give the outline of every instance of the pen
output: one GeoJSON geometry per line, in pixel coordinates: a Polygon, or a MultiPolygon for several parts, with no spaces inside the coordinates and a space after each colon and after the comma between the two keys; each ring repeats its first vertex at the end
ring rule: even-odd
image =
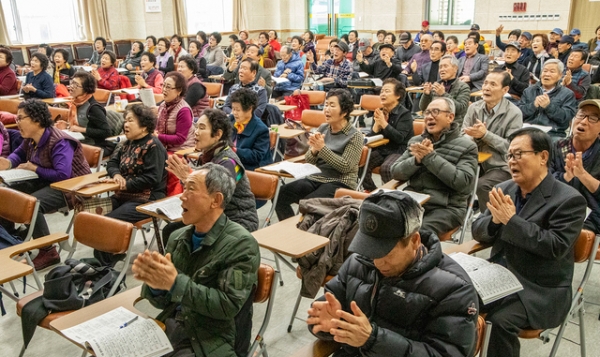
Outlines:
{"type": "Polygon", "coordinates": [[[136,321],[139,317],[140,316],[137,316],[135,317],[121,325],[120,328],[121,329],[128,326],[129,325],[136,321]]]}

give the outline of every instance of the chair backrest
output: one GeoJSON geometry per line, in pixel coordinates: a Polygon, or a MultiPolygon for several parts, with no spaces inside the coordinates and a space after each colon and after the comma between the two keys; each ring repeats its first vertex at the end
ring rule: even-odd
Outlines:
{"type": "Polygon", "coordinates": [[[315,106],[324,104],[326,96],[326,92],[324,91],[309,91],[301,90],[300,93],[308,95],[309,99],[309,102],[310,106],[315,106]]]}
{"type": "Polygon", "coordinates": [[[128,40],[122,40],[120,41],[115,41],[116,52],[116,56],[119,58],[125,58],[127,55],[131,50],[132,46],[132,42],[128,40]]]}
{"type": "Polygon", "coordinates": [[[253,302],[256,303],[263,303],[268,300],[271,294],[273,280],[275,276],[275,270],[272,266],[262,263],[261,263],[258,270],[257,274],[258,278],[257,286],[253,302]]]}
{"type": "Polygon", "coordinates": [[[358,165],[360,169],[361,168],[365,166],[369,157],[369,153],[370,153],[369,149],[367,146],[363,146],[360,160],[358,165]]]}
{"type": "Polygon", "coordinates": [[[574,262],[579,263],[584,262],[589,259],[592,248],[594,242],[595,236],[594,232],[584,229],[582,229],[577,240],[575,244],[574,251],[574,262]]]}
{"type": "Polygon", "coordinates": [[[264,58],[263,61],[263,67],[268,69],[269,68],[274,68],[275,66],[275,64],[273,60],[269,58],[264,58]]]}
{"type": "Polygon", "coordinates": [[[207,82],[203,82],[203,84],[206,88],[207,95],[210,97],[217,97],[221,96],[223,84],[221,83],[207,82]]]}
{"type": "Polygon", "coordinates": [[[380,97],[376,95],[367,95],[365,94],[361,96],[360,103],[361,108],[366,110],[373,111],[382,107],[382,105],[380,97]]]}
{"type": "Polygon", "coordinates": [[[21,47],[10,47],[9,50],[10,50],[12,55],[13,55],[13,63],[18,66],[22,66],[26,64],[22,49],[21,47]]]}
{"type": "Polygon", "coordinates": [[[262,173],[251,171],[246,171],[246,176],[247,175],[250,182],[250,187],[252,192],[257,200],[271,200],[275,195],[277,191],[278,185],[278,181],[277,176],[262,173]]]}
{"type": "Polygon", "coordinates": [[[370,195],[369,194],[369,193],[352,190],[344,188],[339,188],[335,191],[334,198],[340,198],[345,196],[349,196],[353,198],[363,200],[370,195]]]}
{"type": "Polygon", "coordinates": [[[263,303],[268,301],[263,320],[249,350],[247,356],[262,355],[262,354],[266,355],[266,347],[262,342],[264,339],[264,334],[267,328],[273,308],[274,298],[277,286],[278,276],[279,272],[276,271],[269,265],[261,263],[257,273],[258,279],[257,286],[253,302],[256,303],[263,303]]]}
{"type": "Polygon", "coordinates": [[[94,44],[90,42],[86,43],[82,43],[74,44],[73,46],[75,53],[75,59],[78,60],[89,60],[93,54],[94,50],[94,44]]]}
{"type": "Polygon", "coordinates": [[[69,109],[65,108],[60,108],[49,106],[48,107],[48,108],[51,114],[51,116],[54,121],[59,120],[63,120],[69,122],[71,112],[69,109]]]}
{"type": "Polygon", "coordinates": [[[93,95],[96,101],[101,104],[107,104],[110,96],[110,91],[105,89],[97,88],[94,94],[93,95]]]}
{"type": "Polygon", "coordinates": [[[74,222],[73,234],[76,241],[90,247],[107,253],[120,254],[127,252],[131,241],[134,227],[131,223],[100,215],[93,214],[88,212],[81,212],[75,215],[74,222]]]}
{"type": "Polygon", "coordinates": [[[484,317],[478,314],[477,329],[477,334],[476,347],[475,351],[474,356],[480,355],[481,356],[487,356],[487,350],[492,326],[491,322],[486,322],[484,317]]]}
{"type": "Polygon", "coordinates": [[[326,118],[324,113],[320,110],[313,110],[307,109],[303,111],[302,112],[301,121],[303,125],[311,127],[318,127],[322,124],[326,122],[326,118]]]}
{"type": "Polygon", "coordinates": [[[414,135],[417,136],[422,134],[424,130],[424,121],[422,120],[413,120],[413,127],[414,135]]]}
{"type": "Polygon", "coordinates": [[[96,168],[98,172],[98,170],[102,161],[103,150],[102,148],[90,145],[82,144],[82,148],[83,154],[91,169],[96,168]]]}
{"type": "Polygon", "coordinates": [[[275,146],[277,142],[278,132],[272,131],[269,132],[270,140],[270,148],[271,150],[275,149],[275,146]]]}
{"type": "Polygon", "coordinates": [[[0,217],[12,222],[20,224],[30,224],[37,214],[37,199],[34,197],[16,190],[4,187],[0,187],[0,207],[0,217]]]}
{"type": "Polygon", "coordinates": [[[582,69],[587,72],[590,73],[591,73],[591,64],[589,63],[585,63],[584,65],[583,63],[582,69]]]}
{"type": "Polygon", "coordinates": [[[0,99],[0,111],[3,111],[8,112],[13,114],[17,114],[18,108],[19,103],[20,105],[20,100],[6,99],[0,99]]]}
{"type": "Polygon", "coordinates": [[[18,78],[16,82],[17,84],[17,88],[16,88],[18,93],[22,92],[21,91],[22,85],[23,85],[23,81],[19,79],[18,78]]]}

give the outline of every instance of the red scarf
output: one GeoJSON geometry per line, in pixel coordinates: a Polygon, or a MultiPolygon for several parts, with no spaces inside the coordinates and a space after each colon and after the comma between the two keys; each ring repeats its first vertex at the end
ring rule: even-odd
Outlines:
{"type": "Polygon", "coordinates": [[[77,108],[89,101],[92,96],[93,98],[93,94],[83,94],[83,95],[73,98],[72,104],[71,102],[70,105],[70,116],[68,119],[70,125],[79,125],[77,119],[77,108]]]}

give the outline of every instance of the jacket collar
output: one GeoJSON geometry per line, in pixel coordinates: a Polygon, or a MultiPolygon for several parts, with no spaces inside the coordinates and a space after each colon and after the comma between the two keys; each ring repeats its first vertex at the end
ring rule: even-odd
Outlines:
{"type": "MultiPolygon", "coordinates": [[[[228,222],[227,216],[223,212],[208,233],[206,235],[202,241],[201,246],[212,246],[217,240],[221,238],[223,232],[228,222]]],[[[185,240],[189,243],[188,247],[191,247],[191,243],[192,235],[194,231],[195,227],[193,226],[188,226],[186,233],[179,236],[174,240],[178,240],[176,241],[185,240]]]]}
{"type": "MultiPolygon", "coordinates": [[[[552,195],[556,180],[552,174],[549,172],[538,186],[531,192],[530,196],[520,212],[519,211],[519,216],[526,220],[541,209],[546,203],[547,198],[551,197],[552,195]]],[[[510,195],[514,202],[517,196],[519,186],[515,184],[510,186],[506,193],[510,195]]]]}
{"type": "Polygon", "coordinates": [[[432,135],[431,135],[426,131],[421,135],[425,138],[426,138],[430,139],[434,146],[438,145],[441,143],[452,140],[460,135],[460,130],[459,126],[457,122],[452,122],[450,128],[446,130],[442,131],[442,133],[439,140],[438,141],[434,141],[434,139],[432,135]]]}
{"type": "Polygon", "coordinates": [[[252,136],[258,125],[259,118],[253,115],[253,116],[250,120],[245,126],[244,131],[236,135],[240,136],[245,136],[249,137],[252,136]]]}

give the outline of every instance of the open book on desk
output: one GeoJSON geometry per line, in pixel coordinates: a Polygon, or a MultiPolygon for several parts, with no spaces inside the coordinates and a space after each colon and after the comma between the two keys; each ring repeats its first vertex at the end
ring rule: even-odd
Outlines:
{"type": "Polygon", "coordinates": [[[289,79],[285,78],[276,77],[272,77],[272,79],[276,84],[280,84],[284,83],[289,82],[289,79]]]}
{"type": "Polygon", "coordinates": [[[170,219],[168,220],[175,221],[181,219],[183,211],[181,204],[180,195],[176,195],[169,198],[160,200],[150,204],[146,205],[143,207],[145,210],[155,212],[163,215],[170,219]]]}
{"type": "Polygon", "coordinates": [[[8,184],[16,182],[35,179],[40,177],[33,171],[22,169],[15,168],[17,169],[13,169],[2,171],[0,171],[0,178],[4,183],[8,184]]]}
{"type": "Polygon", "coordinates": [[[522,127],[524,128],[529,127],[536,128],[541,130],[547,133],[553,128],[552,126],[548,126],[535,124],[523,123],[522,127]]]}
{"type": "Polygon", "coordinates": [[[485,305],[517,292],[523,290],[523,287],[515,275],[506,268],[498,264],[491,263],[484,259],[469,255],[461,252],[448,255],[453,259],[467,272],[473,283],[482,301],[485,305]]]}
{"type": "Polygon", "coordinates": [[[261,168],[262,170],[278,172],[285,173],[292,175],[296,179],[302,178],[314,174],[318,174],[322,172],[317,166],[307,163],[296,163],[292,162],[282,161],[282,162],[275,164],[267,166],[261,168]]]}
{"type": "Polygon", "coordinates": [[[64,336],[94,352],[96,357],[148,357],[161,356],[174,350],[171,344],[163,330],[152,319],[144,318],[122,307],[120,307],[75,326],[60,331],[64,336]]]}
{"type": "Polygon", "coordinates": [[[61,130],[65,133],[70,136],[79,141],[81,141],[85,140],[85,136],[81,133],[79,132],[75,132],[68,130],[64,129],[66,130],[61,130]]]}

